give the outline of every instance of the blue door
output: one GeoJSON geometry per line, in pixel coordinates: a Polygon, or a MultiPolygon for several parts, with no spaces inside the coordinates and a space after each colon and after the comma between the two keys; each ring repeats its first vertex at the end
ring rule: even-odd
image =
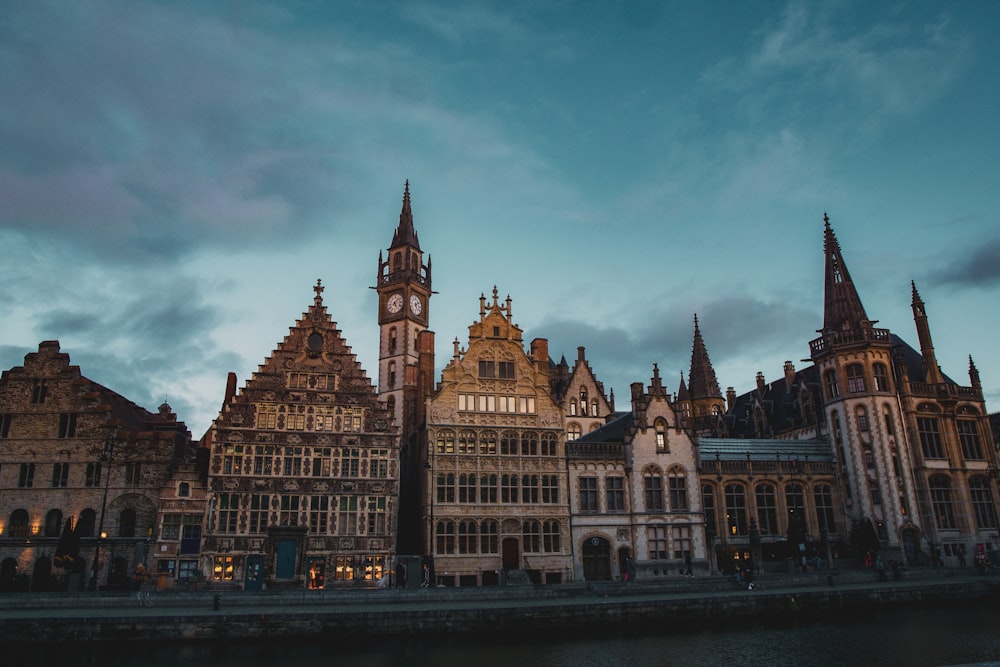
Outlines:
{"type": "Polygon", "coordinates": [[[291,539],[282,539],[277,546],[277,559],[275,577],[278,579],[292,579],[295,575],[295,567],[297,554],[296,541],[291,539]]]}
{"type": "Polygon", "coordinates": [[[263,580],[262,572],[263,564],[263,556],[251,556],[247,558],[245,574],[245,590],[250,591],[258,591],[262,590],[263,580]]]}

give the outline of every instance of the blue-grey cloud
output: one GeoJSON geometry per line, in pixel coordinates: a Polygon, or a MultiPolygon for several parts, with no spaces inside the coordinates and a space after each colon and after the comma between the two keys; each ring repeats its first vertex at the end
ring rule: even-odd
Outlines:
{"type": "Polygon", "coordinates": [[[932,273],[932,278],[944,284],[975,286],[992,286],[1000,284],[1000,237],[985,242],[977,247],[966,252],[958,252],[956,257],[943,267],[932,273]]]}

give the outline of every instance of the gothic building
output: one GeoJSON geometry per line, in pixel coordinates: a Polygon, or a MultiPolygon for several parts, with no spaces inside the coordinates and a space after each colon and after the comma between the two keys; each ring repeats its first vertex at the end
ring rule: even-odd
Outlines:
{"type": "Polygon", "coordinates": [[[0,378],[0,509],[0,590],[26,590],[30,579],[31,590],[79,590],[83,587],[128,588],[129,577],[137,565],[149,566],[149,547],[156,528],[159,494],[175,468],[189,456],[190,435],[165,402],[154,415],[117,393],[85,377],[55,341],[45,341],[25,357],[24,365],[5,370],[0,378]]]}
{"type": "Polygon", "coordinates": [[[566,444],[566,457],[571,492],[571,515],[575,579],[604,580],[628,575],[646,578],[706,569],[706,546],[703,527],[704,520],[698,488],[696,447],[690,433],[682,423],[654,364],[652,381],[646,391],[640,382],[631,384],[631,411],[614,415],[604,426],[566,444]]]}
{"type": "Polygon", "coordinates": [[[358,581],[375,582],[383,576],[395,549],[396,511],[398,498],[399,429],[322,303],[323,286],[317,281],[313,303],[240,392],[229,395],[213,427],[207,516],[202,547],[203,569],[217,585],[239,585],[248,589],[308,586],[314,588],[358,581]]]}
{"type": "Polygon", "coordinates": [[[500,304],[495,287],[491,301],[481,295],[479,320],[469,327],[468,346],[463,350],[456,339],[453,356],[445,367],[436,389],[428,393],[422,466],[425,473],[422,523],[425,552],[432,558],[434,583],[441,585],[492,585],[526,577],[537,583],[558,583],[570,579],[572,562],[562,407],[551,395],[549,350],[545,339],[532,340],[529,353],[525,352],[521,329],[513,322],[511,298],[500,304]]]}

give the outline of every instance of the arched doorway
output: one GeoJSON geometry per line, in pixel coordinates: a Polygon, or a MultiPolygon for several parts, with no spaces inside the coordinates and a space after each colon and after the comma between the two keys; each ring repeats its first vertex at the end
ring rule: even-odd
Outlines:
{"type": "Polygon", "coordinates": [[[920,544],[920,533],[915,527],[904,527],[901,532],[901,540],[905,558],[907,564],[915,564],[919,562],[920,544]]]}
{"type": "Polygon", "coordinates": [[[611,580],[611,546],[608,540],[595,536],[585,540],[582,549],[582,555],[584,578],[589,581],[611,580]]]}
{"type": "Polygon", "coordinates": [[[503,539],[502,546],[502,566],[504,570],[513,570],[520,569],[520,551],[517,538],[508,537],[503,539]]]}
{"type": "Polygon", "coordinates": [[[51,562],[48,558],[43,556],[36,560],[32,573],[31,588],[32,591],[49,591],[52,589],[51,578],[51,562]]]}

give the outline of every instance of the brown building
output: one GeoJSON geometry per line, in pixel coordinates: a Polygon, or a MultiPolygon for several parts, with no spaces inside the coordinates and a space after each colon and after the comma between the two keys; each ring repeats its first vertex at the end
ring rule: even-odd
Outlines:
{"type": "Polygon", "coordinates": [[[557,583],[572,579],[572,559],[562,406],[551,396],[550,361],[545,339],[532,340],[529,353],[524,349],[521,329],[513,322],[511,298],[500,304],[495,287],[491,301],[481,295],[479,321],[470,325],[468,346],[462,350],[456,338],[453,356],[443,370],[439,385],[428,395],[425,426],[423,522],[425,547],[432,563],[433,584],[445,585],[492,585],[530,580],[539,583],[557,583]]]}
{"type": "Polygon", "coordinates": [[[395,547],[399,449],[398,427],[323,305],[321,284],[317,281],[313,303],[238,394],[233,383],[212,432],[207,525],[204,532],[202,573],[218,585],[241,586],[252,590],[264,587],[323,587],[336,584],[375,583],[385,574],[395,547]]]}
{"type": "Polygon", "coordinates": [[[24,365],[4,371],[0,379],[0,445],[3,455],[0,473],[0,590],[22,589],[45,590],[78,590],[86,584],[128,589],[136,565],[150,566],[149,546],[155,533],[159,492],[177,466],[189,454],[190,434],[165,403],[155,415],[83,375],[55,341],[41,342],[37,352],[26,355],[24,365]]]}

